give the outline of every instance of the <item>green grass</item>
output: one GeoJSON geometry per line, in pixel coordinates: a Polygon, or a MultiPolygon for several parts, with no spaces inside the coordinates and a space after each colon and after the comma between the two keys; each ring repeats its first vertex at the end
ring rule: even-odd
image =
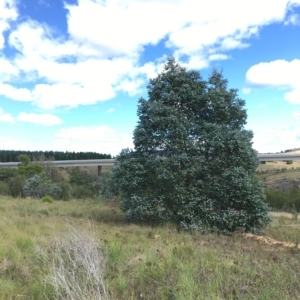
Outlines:
{"type": "MultiPolygon", "coordinates": [[[[300,299],[300,293],[300,254],[296,248],[286,248],[264,244],[251,239],[247,239],[241,234],[230,236],[179,232],[171,225],[160,227],[127,223],[123,214],[119,211],[118,204],[94,200],[76,201],[56,201],[49,203],[31,199],[16,199],[0,197],[0,299],[55,299],[53,295],[53,287],[44,281],[51,272],[51,266],[48,254],[53,252],[59,239],[65,235],[70,226],[79,231],[85,230],[89,225],[89,234],[93,236],[106,256],[106,266],[103,270],[105,284],[112,300],[143,299],[164,299],[168,300],[207,299],[300,299]]],[[[300,221],[282,216],[276,216],[273,224],[266,229],[265,235],[274,239],[291,243],[300,243],[299,231],[300,221]]]]}

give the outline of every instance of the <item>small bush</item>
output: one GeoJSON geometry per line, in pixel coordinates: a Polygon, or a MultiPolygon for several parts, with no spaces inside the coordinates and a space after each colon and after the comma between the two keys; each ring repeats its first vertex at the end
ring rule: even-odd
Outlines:
{"type": "Polygon", "coordinates": [[[293,160],[287,160],[286,163],[288,165],[293,164],[293,160]]]}
{"type": "Polygon", "coordinates": [[[72,197],[76,198],[77,199],[84,199],[89,198],[93,196],[93,192],[92,192],[91,188],[88,187],[84,185],[73,185],[72,188],[72,197]]]}
{"type": "Polygon", "coordinates": [[[13,197],[24,197],[23,191],[23,187],[25,183],[25,178],[23,177],[24,176],[19,175],[9,178],[8,183],[8,188],[9,194],[13,197]]]}
{"type": "Polygon", "coordinates": [[[41,198],[47,195],[49,195],[55,199],[59,199],[59,197],[61,193],[61,188],[57,185],[46,179],[41,177],[40,175],[35,174],[34,176],[26,180],[26,182],[23,188],[23,192],[26,197],[41,198]]]}
{"type": "Polygon", "coordinates": [[[54,200],[51,196],[47,195],[42,198],[42,202],[53,203],[54,201],[54,200]]]}
{"type": "Polygon", "coordinates": [[[35,175],[33,174],[38,174],[42,173],[43,169],[42,166],[35,164],[30,164],[26,165],[19,165],[18,169],[18,173],[26,178],[30,178],[31,177],[35,175]]]}
{"type": "Polygon", "coordinates": [[[71,192],[72,188],[71,185],[66,182],[62,182],[57,185],[60,187],[61,191],[59,198],[59,199],[64,200],[69,200],[71,197],[71,192]]]}
{"type": "Polygon", "coordinates": [[[73,185],[83,185],[87,186],[92,184],[93,180],[92,176],[85,171],[83,171],[78,168],[73,168],[70,172],[70,183],[73,185]]]}
{"type": "Polygon", "coordinates": [[[111,170],[110,172],[103,173],[101,177],[93,184],[93,188],[100,197],[107,199],[113,199],[118,196],[118,191],[114,180],[113,179],[111,170]]]}
{"type": "Polygon", "coordinates": [[[5,196],[9,194],[9,190],[8,185],[6,182],[0,181],[0,195],[4,195],[5,196]]]}
{"type": "Polygon", "coordinates": [[[2,168],[1,166],[0,171],[0,181],[6,181],[10,178],[16,175],[17,171],[16,169],[12,168],[2,168]]]}
{"type": "Polygon", "coordinates": [[[286,211],[290,212],[295,211],[300,211],[300,190],[293,190],[289,192],[285,192],[278,190],[271,189],[266,191],[265,190],[266,197],[266,201],[273,209],[286,211]]]}

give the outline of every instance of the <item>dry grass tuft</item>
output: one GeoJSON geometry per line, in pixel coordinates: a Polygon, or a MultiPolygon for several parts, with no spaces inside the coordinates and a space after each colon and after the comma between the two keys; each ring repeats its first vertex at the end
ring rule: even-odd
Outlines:
{"type": "Polygon", "coordinates": [[[61,239],[52,243],[49,253],[47,255],[50,262],[50,274],[45,278],[46,283],[53,286],[54,294],[54,299],[61,300],[108,300],[109,296],[103,279],[106,262],[103,251],[99,247],[97,243],[90,233],[85,230],[80,231],[70,226],[61,239]]]}

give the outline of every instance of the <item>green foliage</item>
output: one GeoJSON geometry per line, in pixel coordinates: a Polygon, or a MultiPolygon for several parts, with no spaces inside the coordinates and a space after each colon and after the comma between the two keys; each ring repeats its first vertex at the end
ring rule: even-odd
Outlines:
{"type": "Polygon", "coordinates": [[[94,195],[93,188],[94,179],[93,176],[86,171],[81,170],[80,168],[76,167],[77,168],[72,168],[70,172],[70,183],[72,187],[71,193],[72,197],[76,198],[77,199],[84,199],[92,197],[94,195]]]}
{"type": "Polygon", "coordinates": [[[264,200],[262,183],[253,177],[259,163],[256,152],[252,148],[252,132],[244,129],[247,118],[244,100],[238,98],[237,90],[227,88],[227,80],[214,69],[207,82],[203,80],[197,71],[188,71],[177,63],[174,59],[170,58],[161,73],[155,78],[150,80],[148,87],[149,100],[140,99],[138,110],[139,121],[134,133],[135,153],[127,149],[121,151],[113,170],[113,179],[117,184],[122,196],[121,205],[122,210],[127,213],[129,219],[133,221],[153,220],[157,223],[173,222],[182,228],[229,233],[238,230],[250,232],[260,232],[271,220],[268,215],[269,209],[264,200]]]}
{"type": "Polygon", "coordinates": [[[112,172],[110,171],[102,174],[102,176],[93,184],[93,188],[100,197],[107,199],[112,199],[118,196],[118,192],[117,187],[114,180],[112,176],[112,172]]]}
{"type": "Polygon", "coordinates": [[[288,160],[287,159],[286,164],[291,165],[289,164],[293,164],[293,160],[288,160]]]}
{"type": "Polygon", "coordinates": [[[73,152],[51,151],[26,151],[6,150],[0,150],[0,162],[19,162],[19,156],[21,155],[25,155],[29,157],[32,161],[36,158],[39,157],[44,156],[46,160],[52,158],[55,160],[70,160],[93,159],[108,159],[112,158],[110,154],[105,154],[93,152],[73,152]]]}
{"type": "Polygon", "coordinates": [[[72,197],[73,197],[77,199],[84,199],[92,197],[94,193],[93,192],[90,187],[83,185],[74,185],[73,184],[71,193],[72,197]]]}
{"type": "Polygon", "coordinates": [[[41,198],[47,195],[51,196],[55,199],[59,199],[61,194],[61,188],[57,185],[46,179],[36,174],[34,176],[26,180],[26,182],[24,186],[23,187],[23,192],[26,197],[39,198],[41,198]]]}
{"type": "Polygon", "coordinates": [[[32,163],[25,165],[19,165],[18,169],[18,173],[26,178],[29,178],[35,175],[35,174],[39,174],[43,171],[43,167],[41,165],[35,164],[30,164],[32,163]]]}
{"type": "Polygon", "coordinates": [[[266,201],[273,209],[291,212],[294,210],[300,212],[300,190],[296,190],[296,189],[289,192],[284,192],[279,190],[271,189],[265,191],[266,197],[266,201]]]}
{"type": "Polygon", "coordinates": [[[0,195],[4,195],[5,196],[9,194],[8,184],[6,182],[0,181],[0,195]]]}
{"type": "Polygon", "coordinates": [[[61,181],[63,182],[58,183],[59,188],[60,186],[61,191],[59,199],[64,200],[69,200],[71,197],[71,189],[72,189],[70,184],[66,182],[65,182],[61,181]]]}
{"type": "Polygon", "coordinates": [[[43,201],[41,202],[53,203],[54,201],[54,200],[51,196],[48,195],[44,196],[41,200],[43,201]]]}
{"type": "Polygon", "coordinates": [[[80,170],[77,166],[76,168],[72,168],[70,172],[70,183],[74,185],[80,185],[91,186],[91,185],[93,181],[92,177],[85,171],[80,170]]]}
{"type": "Polygon", "coordinates": [[[13,197],[22,197],[24,196],[23,191],[23,187],[25,183],[25,179],[24,176],[20,175],[17,175],[8,179],[8,186],[9,194],[13,197]]]}
{"type": "Polygon", "coordinates": [[[31,160],[30,156],[25,154],[20,154],[18,158],[21,163],[23,166],[27,166],[30,162],[31,160]]]}
{"type": "Polygon", "coordinates": [[[0,171],[0,181],[6,181],[10,178],[16,175],[17,171],[16,169],[12,168],[2,168],[1,166],[0,171]]]}

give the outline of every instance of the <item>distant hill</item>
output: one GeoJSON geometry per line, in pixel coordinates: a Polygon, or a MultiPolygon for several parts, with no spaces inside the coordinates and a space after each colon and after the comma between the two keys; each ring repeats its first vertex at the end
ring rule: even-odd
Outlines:
{"type": "Polygon", "coordinates": [[[63,160],[70,160],[93,159],[110,159],[113,157],[109,154],[105,154],[93,152],[76,152],[48,151],[27,151],[17,150],[19,151],[13,150],[0,150],[0,162],[17,162],[19,161],[18,157],[20,156],[18,155],[24,154],[29,155],[32,161],[34,160],[38,160],[42,157],[46,159],[63,160]]]}

